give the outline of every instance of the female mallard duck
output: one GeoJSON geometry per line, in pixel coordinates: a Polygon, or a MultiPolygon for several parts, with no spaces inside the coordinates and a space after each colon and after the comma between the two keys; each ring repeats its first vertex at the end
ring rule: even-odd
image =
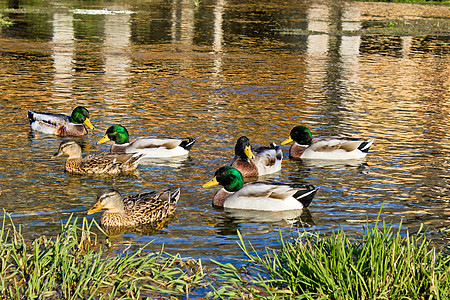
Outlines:
{"type": "Polygon", "coordinates": [[[140,225],[153,224],[173,214],[176,208],[176,204],[179,199],[180,193],[180,189],[175,189],[174,191],[168,190],[161,192],[150,192],[132,195],[124,198],[115,189],[104,189],[99,192],[97,196],[97,201],[93,207],[86,214],[92,214],[97,212],[104,208],[106,210],[102,215],[100,224],[105,227],[132,227],[140,225]]]}
{"type": "Polygon", "coordinates": [[[219,184],[223,186],[215,195],[213,201],[214,206],[229,208],[258,210],[271,211],[277,211],[301,209],[309,206],[317,190],[313,185],[290,185],[262,182],[259,181],[243,184],[243,178],[240,172],[236,168],[229,166],[225,166],[218,169],[215,173],[215,177],[202,186],[205,187],[213,186],[219,184]]]}
{"type": "Polygon", "coordinates": [[[120,125],[113,125],[108,128],[104,137],[97,142],[97,144],[101,144],[111,140],[115,142],[111,148],[111,153],[143,153],[145,158],[161,158],[187,155],[192,147],[196,140],[192,138],[189,138],[185,140],[164,138],[158,138],[140,137],[130,143],[129,140],[129,135],[127,129],[120,125]]]}
{"type": "Polygon", "coordinates": [[[366,141],[361,139],[344,137],[320,137],[312,138],[312,133],[307,127],[300,125],[295,127],[291,130],[289,138],[282,142],[282,145],[295,141],[289,150],[289,154],[291,158],[314,159],[332,160],[353,159],[360,159],[365,157],[374,141],[374,139],[370,139],[366,141]]]}
{"type": "Polygon", "coordinates": [[[276,172],[280,170],[283,157],[283,153],[279,146],[272,144],[268,147],[263,146],[252,150],[249,140],[246,136],[242,136],[237,141],[235,148],[235,156],[231,166],[239,170],[243,177],[256,177],[276,172]]]}
{"type": "Polygon", "coordinates": [[[28,111],[28,117],[30,122],[31,130],[41,132],[47,134],[52,134],[62,136],[79,136],[86,135],[88,132],[86,128],[94,129],[94,127],[91,123],[89,117],[89,113],[87,109],[81,106],[77,106],[72,112],[71,116],[61,114],[49,113],[43,113],[28,111]]]}
{"type": "Polygon", "coordinates": [[[65,164],[65,170],[70,173],[83,174],[117,174],[123,172],[131,172],[135,170],[142,156],[138,154],[124,154],[98,153],[89,155],[83,158],[81,148],[75,141],[63,141],[60,145],[58,152],[53,155],[56,157],[65,154],[69,156],[65,164]]]}

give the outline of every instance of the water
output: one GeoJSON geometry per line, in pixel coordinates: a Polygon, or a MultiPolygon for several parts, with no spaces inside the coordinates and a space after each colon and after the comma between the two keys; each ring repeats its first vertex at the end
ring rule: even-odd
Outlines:
{"type": "Polygon", "coordinates": [[[415,232],[423,222],[432,234],[450,225],[449,190],[449,103],[450,97],[449,6],[382,3],[361,3],[334,1],[286,3],[282,1],[202,1],[197,8],[192,1],[149,2],[127,1],[102,3],[69,1],[52,2],[51,6],[45,2],[0,0],[0,10],[15,23],[0,32],[0,133],[1,137],[0,206],[10,213],[28,240],[42,235],[55,235],[70,216],[100,219],[99,215],[85,216],[100,188],[113,187],[125,194],[180,187],[182,195],[175,215],[161,229],[143,234],[124,233],[111,239],[114,249],[137,248],[153,241],[148,249],[159,249],[164,244],[167,251],[189,257],[227,261],[242,257],[237,242],[237,230],[258,249],[276,245],[278,231],[289,237],[300,226],[312,232],[328,233],[341,227],[350,233],[361,231],[366,219],[375,220],[382,206],[381,218],[415,232]],[[296,124],[308,125],[315,135],[343,135],[377,139],[365,161],[334,163],[293,161],[286,157],[282,171],[264,178],[286,183],[310,183],[320,188],[310,208],[294,215],[216,210],[210,204],[216,188],[202,188],[217,168],[232,161],[235,140],[245,134],[254,146],[283,141],[296,124]],[[95,145],[110,125],[119,123],[128,128],[131,136],[197,137],[197,141],[188,158],[174,161],[152,161],[140,166],[138,176],[74,176],[63,173],[64,158],[51,159],[63,138],[30,133],[26,110],[68,113],[78,104],[89,108],[95,129],[88,136],[76,139],[87,153],[108,149],[109,145],[95,145]]]}

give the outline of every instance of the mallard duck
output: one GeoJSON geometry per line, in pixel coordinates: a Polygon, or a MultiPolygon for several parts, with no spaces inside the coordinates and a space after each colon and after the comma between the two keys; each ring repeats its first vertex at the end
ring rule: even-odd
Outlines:
{"type": "Polygon", "coordinates": [[[107,152],[98,153],[89,155],[83,158],[81,148],[75,141],[63,141],[60,145],[58,152],[53,155],[55,157],[65,154],[69,156],[65,164],[65,170],[70,173],[83,174],[117,174],[123,172],[131,172],[135,170],[143,154],[114,154],[107,152]]]}
{"type": "Polygon", "coordinates": [[[353,159],[360,159],[365,157],[374,141],[374,139],[363,140],[358,138],[338,137],[319,137],[313,138],[310,130],[304,126],[300,125],[294,127],[291,131],[289,137],[280,144],[284,145],[294,141],[296,142],[290,147],[289,154],[291,158],[314,159],[332,160],[353,159]]]}
{"type": "Polygon", "coordinates": [[[192,147],[196,140],[192,138],[189,138],[185,140],[166,138],[160,138],[140,137],[130,143],[129,140],[129,135],[127,129],[121,125],[113,125],[108,128],[104,137],[97,142],[97,144],[101,144],[111,140],[115,142],[111,148],[111,153],[143,153],[145,158],[160,158],[187,155],[192,147]]]}
{"type": "Polygon", "coordinates": [[[230,166],[232,166],[240,171],[243,177],[255,177],[273,173],[281,170],[281,165],[283,157],[283,153],[279,146],[272,144],[268,147],[263,146],[252,150],[249,140],[245,135],[237,139],[235,147],[235,157],[230,166]]]}
{"type": "Polygon", "coordinates": [[[224,166],[217,170],[213,179],[202,186],[205,187],[213,186],[219,184],[223,186],[215,195],[213,199],[213,205],[219,207],[241,209],[261,210],[268,211],[278,211],[300,209],[308,207],[318,189],[311,185],[290,185],[264,182],[260,181],[252,182],[244,184],[242,175],[236,168],[229,166],[224,166]]]}
{"type": "Polygon", "coordinates": [[[172,191],[169,189],[162,192],[150,192],[133,195],[123,198],[117,190],[113,189],[104,189],[99,192],[97,196],[97,200],[95,204],[86,214],[93,214],[103,209],[106,209],[101,218],[101,225],[105,227],[132,227],[140,225],[151,224],[159,221],[174,213],[176,208],[176,204],[179,199],[180,193],[180,189],[176,189],[172,191]]]}
{"type": "Polygon", "coordinates": [[[84,107],[78,106],[72,112],[71,116],[61,114],[49,113],[44,113],[28,111],[28,118],[30,122],[31,130],[41,132],[47,134],[52,134],[62,136],[80,136],[88,134],[86,127],[94,130],[94,126],[90,122],[88,110],[84,107]]]}

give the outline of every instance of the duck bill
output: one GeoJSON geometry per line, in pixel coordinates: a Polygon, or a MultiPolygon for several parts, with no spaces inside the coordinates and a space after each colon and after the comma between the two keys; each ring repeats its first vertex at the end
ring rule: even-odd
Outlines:
{"type": "Polygon", "coordinates": [[[280,144],[284,145],[292,142],[293,142],[293,138],[292,140],[291,136],[290,136],[280,144]]]}
{"type": "Polygon", "coordinates": [[[105,135],[104,137],[97,142],[97,144],[102,144],[111,140],[109,138],[108,135],[105,135]]]}
{"type": "Polygon", "coordinates": [[[88,118],[86,118],[84,122],[84,123],[88,128],[93,129],[94,129],[94,127],[91,123],[90,119],[88,118]]]}
{"type": "Polygon", "coordinates": [[[61,156],[63,153],[61,152],[57,152],[53,154],[52,157],[53,158],[61,156]]]}
{"type": "Polygon", "coordinates": [[[246,154],[248,158],[253,159],[255,158],[254,154],[252,153],[251,146],[246,146],[244,149],[244,153],[246,154]]]}
{"type": "Polygon", "coordinates": [[[203,187],[209,187],[214,186],[219,184],[216,177],[215,177],[209,181],[202,186],[203,187]]]}
{"type": "Polygon", "coordinates": [[[89,209],[87,213],[88,215],[96,213],[102,209],[103,207],[103,206],[100,202],[96,202],[94,206],[90,209],[89,209]]]}

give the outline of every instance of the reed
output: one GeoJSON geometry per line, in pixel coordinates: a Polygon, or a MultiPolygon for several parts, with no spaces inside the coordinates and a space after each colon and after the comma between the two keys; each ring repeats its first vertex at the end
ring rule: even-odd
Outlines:
{"type": "Polygon", "coordinates": [[[184,259],[177,255],[172,256],[162,250],[150,251],[147,246],[134,252],[126,250],[115,254],[108,252],[110,244],[99,242],[91,227],[99,225],[93,221],[89,223],[84,217],[79,227],[77,218],[61,224],[61,234],[51,238],[43,236],[29,242],[25,242],[20,228],[14,225],[9,215],[5,214],[0,232],[0,299],[168,299],[209,298],[232,299],[395,299],[450,299],[450,254],[444,250],[440,252],[433,248],[423,232],[402,235],[400,229],[378,221],[372,225],[368,221],[361,236],[351,236],[341,230],[326,236],[298,230],[298,235],[288,240],[279,235],[279,249],[266,249],[261,253],[250,244],[246,245],[241,235],[239,245],[248,259],[232,263],[221,263],[213,261],[208,267],[203,266],[201,260],[184,259]]]}
{"type": "Polygon", "coordinates": [[[208,285],[202,280],[205,275],[200,261],[184,260],[177,256],[171,256],[163,251],[144,253],[145,247],[133,253],[126,251],[113,256],[105,252],[103,248],[97,243],[96,235],[90,230],[95,222],[88,224],[85,218],[81,227],[77,226],[77,220],[70,221],[62,226],[62,233],[54,238],[39,237],[28,245],[24,240],[19,228],[12,224],[8,230],[5,226],[7,216],[5,215],[0,233],[0,298],[5,299],[139,299],[142,297],[179,296],[186,297],[195,288],[208,285]]]}
{"type": "Polygon", "coordinates": [[[1,12],[0,15],[0,28],[3,27],[8,27],[12,25],[13,24],[10,20],[9,22],[9,18],[4,16],[1,12]]]}
{"type": "Polygon", "coordinates": [[[233,283],[221,286],[216,292],[221,298],[239,298],[243,295],[249,294],[270,295],[270,298],[321,299],[449,299],[450,291],[450,256],[436,250],[426,238],[425,234],[420,231],[416,234],[400,234],[401,227],[394,230],[392,225],[377,222],[372,228],[368,222],[362,236],[352,237],[340,230],[328,236],[303,232],[297,237],[289,241],[284,240],[281,234],[279,238],[280,250],[266,249],[265,255],[261,255],[250,245],[246,246],[240,235],[240,247],[249,259],[252,270],[246,272],[253,277],[249,280],[243,280],[243,276],[238,274],[236,267],[228,264],[219,264],[221,281],[233,283]]]}

